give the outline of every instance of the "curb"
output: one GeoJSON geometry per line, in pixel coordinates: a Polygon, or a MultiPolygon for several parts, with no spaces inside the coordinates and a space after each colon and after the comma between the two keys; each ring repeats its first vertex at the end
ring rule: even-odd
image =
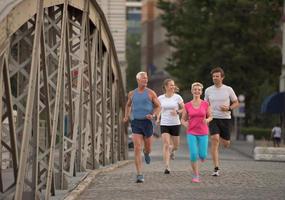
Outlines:
{"type": "Polygon", "coordinates": [[[279,148],[273,147],[262,147],[258,146],[260,147],[255,147],[254,152],[254,159],[258,161],[272,161],[285,162],[285,148],[283,147],[277,147],[279,148]]]}
{"type": "Polygon", "coordinates": [[[99,169],[93,170],[87,173],[77,185],[69,191],[67,195],[65,195],[63,199],[66,200],[74,200],[78,199],[79,195],[83,193],[89,186],[98,174],[106,172],[109,172],[117,168],[124,166],[133,162],[132,160],[127,160],[125,161],[121,161],[110,166],[104,167],[99,169]]]}

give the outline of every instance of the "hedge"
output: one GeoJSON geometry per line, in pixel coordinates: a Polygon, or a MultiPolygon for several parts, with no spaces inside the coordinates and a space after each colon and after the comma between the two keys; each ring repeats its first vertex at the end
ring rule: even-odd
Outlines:
{"type": "Polygon", "coordinates": [[[242,128],[241,129],[241,134],[245,135],[243,136],[250,135],[254,135],[254,138],[257,140],[263,139],[270,140],[271,134],[271,129],[267,128],[251,127],[244,127],[242,128]]]}

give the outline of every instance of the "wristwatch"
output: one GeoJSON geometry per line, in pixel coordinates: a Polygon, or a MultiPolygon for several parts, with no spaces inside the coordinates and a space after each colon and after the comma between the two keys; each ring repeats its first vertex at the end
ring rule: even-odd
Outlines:
{"type": "Polygon", "coordinates": [[[153,113],[152,118],[155,118],[157,116],[154,114],[153,113]]]}

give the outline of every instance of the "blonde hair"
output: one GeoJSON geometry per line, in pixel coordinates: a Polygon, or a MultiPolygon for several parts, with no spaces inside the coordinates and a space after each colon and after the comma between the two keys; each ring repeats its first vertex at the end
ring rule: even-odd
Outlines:
{"type": "MultiPolygon", "coordinates": [[[[166,85],[167,86],[169,82],[173,81],[175,84],[174,80],[170,79],[166,79],[163,81],[163,85],[162,88],[165,93],[166,89],[166,85]]],[[[175,92],[179,92],[179,88],[175,85],[175,92]]]]}
{"type": "Polygon", "coordinates": [[[147,73],[142,71],[140,72],[138,72],[136,76],[136,80],[137,78],[139,80],[142,76],[143,75],[147,76],[147,73]]]}
{"type": "Polygon", "coordinates": [[[202,87],[200,88],[203,89],[203,84],[199,82],[195,82],[194,83],[193,82],[191,86],[191,90],[196,86],[202,87]]]}

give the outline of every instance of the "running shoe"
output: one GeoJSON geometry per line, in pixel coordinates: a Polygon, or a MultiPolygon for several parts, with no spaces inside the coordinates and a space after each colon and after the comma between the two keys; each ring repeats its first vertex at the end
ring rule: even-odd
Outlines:
{"type": "Polygon", "coordinates": [[[144,152],[144,156],[146,164],[150,164],[151,159],[149,153],[144,152]]]}
{"type": "Polygon", "coordinates": [[[199,176],[195,176],[195,174],[192,179],[192,182],[195,183],[200,183],[200,179],[199,176]]]}
{"type": "Polygon", "coordinates": [[[170,174],[170,171],[167,167],[164,172],[164,174],[170,174]]]}
{"type": "Polygon", "coordinates": [[[215,176],[219,176],[220,174],[219,173],[220,171],[218,167],[215,167],[214,172],[210,175],[215,176]]]}
{"type": "Polygon", "coordinates": [[[142,175],[137,175],[136,183],[143,183],[144,181],[144,176],[142,175]]]}

